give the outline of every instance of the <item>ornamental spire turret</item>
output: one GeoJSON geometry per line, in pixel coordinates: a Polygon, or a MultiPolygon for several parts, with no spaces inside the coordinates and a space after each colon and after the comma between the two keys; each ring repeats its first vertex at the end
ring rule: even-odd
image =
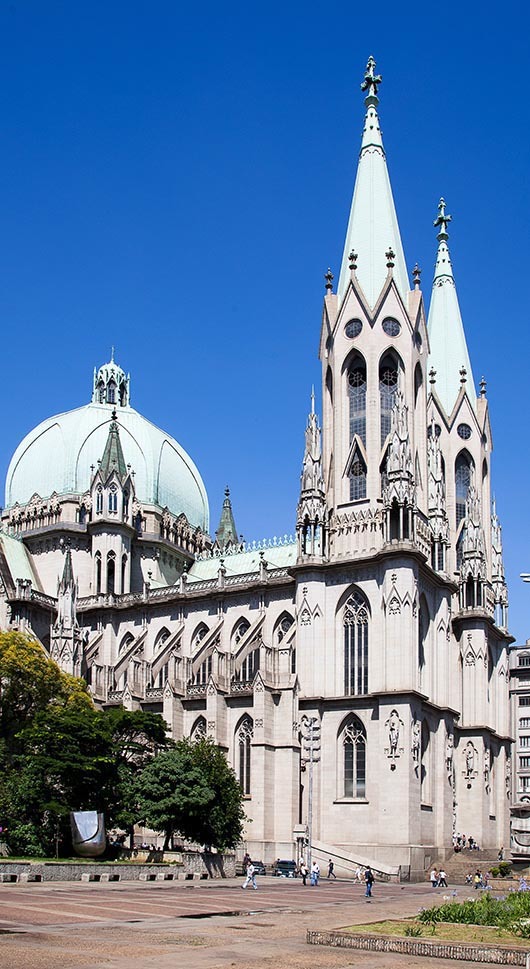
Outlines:
{"type": "Polygon", "coordinates": [[[298,559],[305,560],[310,557],[322,558],[326,552],[327,540],[327,521],[322,462],[321,431],[315,411],[315,399],[314,388],[312,388],[311,399],[311,407],[305,433],[305,444],[301,478],[300,497],[297,510],[298,559]]]}
{"type": "Polygon", "coordinates": [[[112,411],[112,419],[110,423],[108,437],[100,464],[99,469],[103,481],[106,481],[112,472],[115,471],[123,481],[127,475],[127,468],[119,435],[119,427],[116,418],[116,411],[112,411]]]}
{"type": "Polygon", "coordinates": [[[230,497],[230,490],[226,486],[224,499],[221,513],[219,526],[216,532],[216,544],[220,550],[224,550],[238,545],[239,541],[236,528],[230,497]]]}
{"type": "Polygon", "coordinates": [[[358,256],[356,276],[371,307],[375,305],[387,278],[387,252],[393,251],[393,277],[404,301],[409,290],[409,284],[404,255],[388,172],[377,108],[379,100],[377,91],[383,77],[375,72],[376,61],[370,56],[361,89],[366,92],[365,102],[366,112],[358,168],[342,260],[338,291],[339,302],[344,295],[351,277],[349,262],[350,253],[354,250],[358,256]]]}
{"type": "Polygon", "coordinates": [[[448,245],[448,233],[447,228],[452,219],[446,212],[446,201],[441,197],[438,207],[438,215],[433,224],[439,229],[437,235],[438,247],[431,300],[427,325],[429,337],[430,352],[429,363],[436,371],[436,393],[447,414],[450,415],[463,385],[474,408],[476,403],[476,395],[470,360],[459,306],[448,245]],[[466,379],[462,382],[462,373],[466,379]]]}

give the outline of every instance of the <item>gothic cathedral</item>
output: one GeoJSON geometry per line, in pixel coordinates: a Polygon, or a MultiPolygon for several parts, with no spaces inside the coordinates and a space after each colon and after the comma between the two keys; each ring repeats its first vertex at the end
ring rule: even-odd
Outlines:
{"type": "Polygon", "coordinates": [[[21,441],[9,465],[0,539],[1,626],[30,631],[65,670],[85,677],[97,706],[119,705],[162,713],[174,737],[210,735],[225,751],[243,789],[247,817],[246,847],[255,858],[298,857],[310,836],[313,852],[340,864],[369,863],[384,873],[404,869],[419,877],[434,856],[444,857],[456,832],[469,832],[484,848],[508,844],[511,777],[507,608],[500,527],[490,486],[492,441],[485,381],[476,393],[448,246],[450,217],[442,198],[435,223],[438,244],[428,318],[417,265],[410,286],[378,117],[380,78],[370,57],[363,82],[366,111],[356,179],[338,284],[328,271],[321,326],[322,418],[320,426],[313,395],[306,430],[295,540],[242,544],[238,539],[228,490],[215,538],[209,536],[208,500],[199,471],[180,445],[130,406],[131,380],[113,359],[95,372],[90,403],[44,421],[21,441]]]}

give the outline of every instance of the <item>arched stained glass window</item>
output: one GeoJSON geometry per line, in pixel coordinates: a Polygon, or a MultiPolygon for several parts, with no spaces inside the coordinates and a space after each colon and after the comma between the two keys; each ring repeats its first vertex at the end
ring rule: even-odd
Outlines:
{"type": "Polygon", "coordinates": [[[360,500],[366,498],[367,484],[367,476],[366,465],[362,457],[356,448],[351,462],[348,476],[350,485],[350,501],[360,500]]]}
{"type": "Polygon", "coordinates": [[[343,619],[344,641],[344,695],[362,695],[368,693],[368,648],[369,614],[367,604],[363,596],[358,592],[354,592],[348,599],[344,608],[343,619]]]}
{"type": "Polygon", "coordinates": [[[348,798],[364,798],[366,794],[366,733],[362,723],[357,717],[351,716],[346,722],[339,737],[340,745],[342,749],[342,758],[339,754],[338,763],[342,765],[342,787],[341,796],[348,798]]]}
{"type": "Polygon", "coordinates": [[[350,367],[347,375],[349,406],[349,415],[350,431],[349,440],[352,441],[354,436],[358,435],[362,442],[366,445],[366,367],[364,361],[357,357],[350,367]]]}
{"type": "Polygon", "coordinates": [[[471,479],[471,475],[472,461],[467,452],[461,452],[458,456],[455,463],[455,492],[456,514],[456,529],[465,516],[466,502],[471,479]]]}
{"type": "Polygon", "coordinates": [[[379,375],[380,409],[381,429],[381,445],[383,445],[391,429],[391,416],[396,394],[398,387],[398,365],[395,357],[391,354],[386,354],[380,362],[379,375]]]}
{"type": "Polygon", "coordinates": [[[192,728],[190,735],[190,739],[195,743],[206,738],[206,730],[207,726],[205,717],[199,716],[196,720],[192,728]]]}
{"type": "Polygon", "coordinates": [[[236,731],[236,756],[237,774],[240,786],[244,795],[250,796],[251,790],[251,744],[253,736],[253,721],[249,716],[245,716],[240,723],[236,731]]]}

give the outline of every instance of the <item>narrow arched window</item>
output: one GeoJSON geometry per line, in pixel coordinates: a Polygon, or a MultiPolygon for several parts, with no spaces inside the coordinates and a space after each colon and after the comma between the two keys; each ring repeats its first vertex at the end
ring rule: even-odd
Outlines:
{"type": "Polygon", "coordinates": [[[96,496],[96,513],[101,514],[103,510],[103,490],[100,484],[97,489],[96,496]]]}
{"type": "Polygon", "coordinates": [[[253,721],[249,716],[245,716],[240,723],[236,731],[236,756],[237,774],[240,786],[243,794],[249,796],[251,792],[251,744],[253,736],[253,721]]]}
{"type": "Polygon", "coordinates": [[[357,717],[351,715],[345,723],[339,735],[339,744],[340,748],[338,760],[338,764],[342,766],[342,776],[339,780],[339,787],[340,795],[345,798],[364,798],[366,794],[366,733],[362,723],[357,717]]]}
{"type": "Polygon", "coordinates": [[[368,644],[369,614],[366,601],[359,592],[354,592],[348,599],[344,608],[343,617],[344,652],[344,695],[362,695],[368,693],[368,644]]]}
{"type": "Polygon", "coordinates": [[[116,384],[112,379],[107,386],[107,403],[112,403],[112,404],[116,403],[116,384]]]}
{"type": "Polygon", "coordinates": [[[456,529],[465,516],[466,510],[466,502],[471,479],[471,475],[472,461],[467,452],[461,452],[458,456],[455,463],[455,493],[456,515],[456,529]]]}
{"type": "Polygon", "coordinates": [[[421,801],[424,803],[430,803],[431,799],[431,781],[430,758],[430,732],[428,723],[425,718],[422,723],[421,734],[421,749],[420,772],[421,801]]]}
{"type": "Polygon", "coordinates": [[[356,434],[365,445],[366,443],[366,367],[362,358],[356,358],[348,370],[347,379],[348,384],[350,441],[351,442],[356,434]]]}
{"type": "Polygon", "coordinates": [[[127,564],[127,554],[123,554],[121,562],[121,590],[124,594],[126,590],[125,587],[126,572],[127,564]]]}
{"type": "Polygon", "coordinates": [[[277,624],[276,629],[276,639],[277,643],[281,642],[292,627],[294,620],[292,616],[288,613],[284,613],[277,624]]]}
{"type": "Polygon", "coordinates": [[[114,483],[109,489],[108,498],[108,510],[111,514],[117,512],[117,487],[114,483]]]}
{"type": "Polygon", "coordinates": [[[379,371],[380,418],[381,426],[381,446],[386,441],[391,429],[391,417],[398,385],[398,364],[393,354],[386,354],[381,361],[379,371]]]}
{"type": "Polygon", "coordinates": [[[419,394],[423,384],[423,379],[422,370],[419,362],[416,366],[414,374],[414,394],[415,406],[417,405],[418,401],[419,394]]]}
{"type": "Polygon", "coordinates": [[[96,575],[96,593],[98,596],[101,592],[102,568],[101,556],[100,553],[96,553],[95,559],[96,575]]]}
{"type": "Polygon", "coordinates": [[[365,462],[357,448],[355,448],[348,474],[350,486],[350,501],[360,500],[366,498],[367,484],[367,471],[365,462]]]}
{"type": "Polygon", "coordinates": [[[206,738],[206,730],[207,726],[205,717],[199,716],[196,720],[192,728],[190,735],[190,739],[195,743],[199,742],[206,738]]]}
{"type": "Polygon", "coordinates": [[[430,619],[425,600],[421,598],[418,616],[418,658],[419,680],[420,688],[426,684],[423,681],[425,671],[427,664],[427,658],[428,638],[430,619]]]}
{"type": "Polygon", "coordinates": [[[110,552],[107,558],[107,594],[114,595],[115,591],[115,556],[113,552],[110,552]]]}

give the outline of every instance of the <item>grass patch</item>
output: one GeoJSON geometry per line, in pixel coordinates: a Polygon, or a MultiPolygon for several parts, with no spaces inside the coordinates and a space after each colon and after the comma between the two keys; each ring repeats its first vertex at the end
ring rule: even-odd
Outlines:
{"type": "Polygon", "coordinates": [[[497,926],[493,926],[438,922],[433,926],[421,923],[416,920],[389,920],[373,923],[354,925],[341,929],[341,931],[367,935],[380,935],[400,937],[419,937],[426,940],[431,939],[446,942],[477,944],[485,943],[494,945],[515,946],[526,950],[530,950],[530,940],[524,939],[510,931],[497,926]],[[418,927],[422,932],[418,936],[418,927]]]}

